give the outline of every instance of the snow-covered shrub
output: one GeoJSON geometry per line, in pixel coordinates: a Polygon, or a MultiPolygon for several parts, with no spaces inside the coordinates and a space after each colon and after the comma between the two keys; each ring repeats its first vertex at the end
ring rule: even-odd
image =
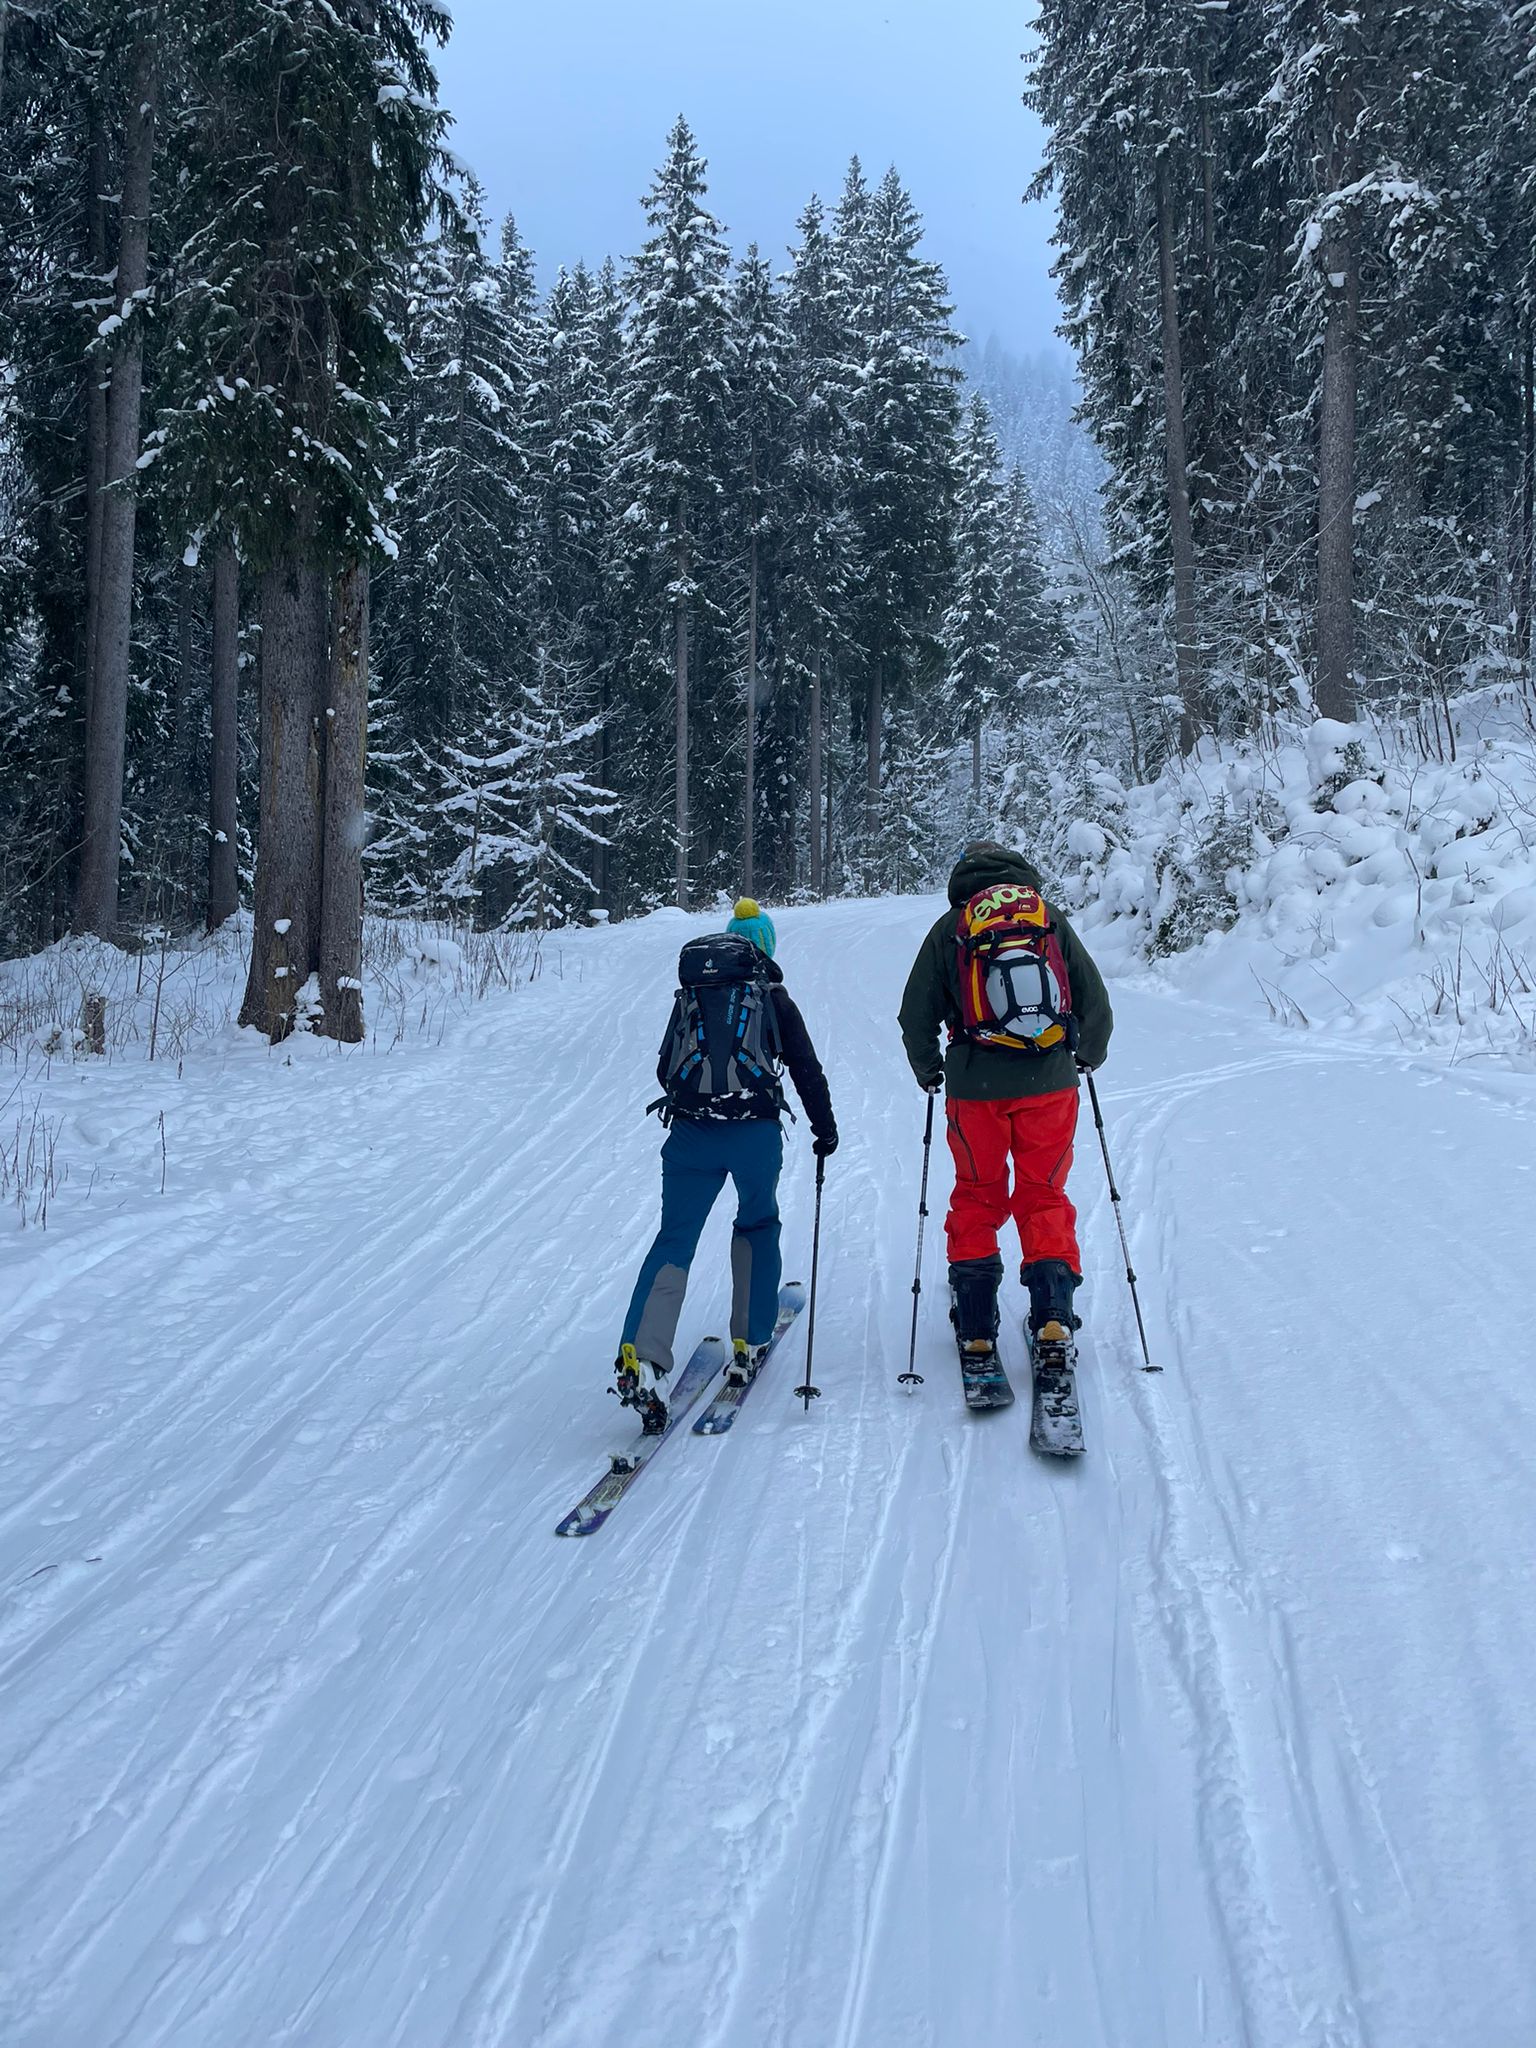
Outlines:
{"type": "Polygon", "coordinates": [[[1456,760],[1425,759],[1411,732],[1317,721],[1277,747],[1207,742],[1194,761],[1169,764],[1153,782],[1119,790],[1106,827],[1104,790],[1078,783],[1079,803],[1051,821],[1063,901],[1108,964],[1175,963],[1184,979],[1221,973],[1206,940],[1216,932],[1234,935],[1219,956],[1283,995],[1287,1015],[1332,1018],[1352,1030],[1390,1032],[1402,1042],[1528,1057],[1536,1020],[1536,743],[1519,701],[1494,691],[1463,700],[1458,712],[1456,760]],[[1198,949],[1206,967],[1184,961],[1198,949]]]}
{"type": "Polygon", "coordinates": [[[1154,958],[1180,952],[1200,942],[1208,933],[1229,930],[1239,916],[1238,879],[1253,855],[1253,826],[1227,792],[1220,793],[1210,813],[1202,818],[1191,809],[1185,813],[1185,829],[1173,843],[1159,851],[1154,868],[1158,891],[1154,920],[1146,942],[1149,955],[1154,958]]]}

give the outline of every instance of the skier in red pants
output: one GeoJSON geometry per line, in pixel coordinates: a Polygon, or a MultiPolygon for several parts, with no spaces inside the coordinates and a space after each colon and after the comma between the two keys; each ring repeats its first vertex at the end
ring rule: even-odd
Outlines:
{"type": "Polygon", "coordinates": [[[925,1092],[947,1087],[947,1130],[957,1178],[946,1225],[953,1320],[963,1347],[983,1354],[995,1346],[1002,1268],[997,1235],[1012,1215],[1022,1244],[1021,1278],[1030,1295],[1030,1329],[1047,1340],[1063,1341],[1078,1324],[1072,1301],[1082,1273],[1073,1206],[1066,1193],[1078,1110],[1079,1068],[1096,1068],[1105,1058],[1114,1019],[1098,968],[1064,917],[1044,902],[1040,875],[1022,856],[990,841],[968,845],[949,881],[950,910],[929,931],[907,982],[899,1017],[909,1063],[925,1092]]]}

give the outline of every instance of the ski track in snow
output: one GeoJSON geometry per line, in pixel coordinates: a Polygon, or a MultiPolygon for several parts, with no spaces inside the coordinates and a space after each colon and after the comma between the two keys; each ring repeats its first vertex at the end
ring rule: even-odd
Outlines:
{"type": "MultiPolygon", "coordinates": [[[[0,2040],[15,2048],[921,2048],[1529,2048],[1536,2035],[1536,1785],[1530,1207],[1534,1085],[1333,1046],[1129,984],[1103,1093],[1161,1376],[1143,1376],[1094,1136],[1085,1119],[1075,1176],[1087,1265],[1081,1466],[1031,1457],[1020,1292],[1010,1279],[1004,1350],[1021,1399],[1005,1414],[968,1417],[943,1313],[943,1138],[936,1142],[919,1361],[926,1385],[903,1393],[923,1110],[890,1020],[932,904],[907,900],[784,913],[780,956],[828,1067],[845,1142],[828,1174],[813,1410],[800,1412],[803,1319],[723,1440],[677,1437],[597,1536],[562,1544],[551,1531],[626,1432],[604,1388],[626,1296],[657,1211],[657,1127],[642,1120],[681,918],[562,939],[539,982],[484,1005],[434,1052],[97,1073],[59,1083],[157,1173],[0,1244],[0,2040]],[[171,1130],[172,1187],[157,1196],[159,1112],[171,1130]],[[614,1037],[569,1031],[597,1002],[614,1037]]],[[[681,1332],[689,1344],[726,1319],[726,1204],[707,1230],[681,1332]]],[[[785,1170],[786,1274],[808,1278],[812,1167],[802,1125],[785,1170]]]]}

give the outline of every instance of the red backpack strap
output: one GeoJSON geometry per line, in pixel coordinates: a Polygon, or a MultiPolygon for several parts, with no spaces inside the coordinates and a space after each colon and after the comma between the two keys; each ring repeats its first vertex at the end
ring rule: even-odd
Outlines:
{"type": "Polygon", "coordinates": [[[969,903],[960,907],[956,922],[956,959],[957,979],[960,991],[961,1035],[967,1036],[990,1020],[982,1002],[983,968],[980,953],[975,947],[968,930],[969,903]]]}
{"type": "MultiPolygon", "coordinates": [[[[1055,917],[1047,904],[1048,920],[1046,942],[1046,958],[1060,988],[1062,997],[1061,1014],[1064,1020],[1071,1018],[1074,1012],[1070,977],[1064,953],[1060,943],[1055,917]]],[[[1075,1046],[1075,1030],[1069,1027],[1067,1036],[1068,1046],[1075,1046]]]]}

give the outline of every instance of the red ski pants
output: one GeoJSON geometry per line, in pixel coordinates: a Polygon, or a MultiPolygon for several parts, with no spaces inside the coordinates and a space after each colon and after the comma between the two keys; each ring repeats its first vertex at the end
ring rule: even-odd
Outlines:
{"type": "Polygon", "coordinates": [[[998,1232],[1012,1214],[1019,1230],[1023,1263],[1059,1258],[1081,1275],[1075,1211],[1064,1190],[1072,1162],[1078,1103],[1076,1087],[1027,1098],[985,1101],[948,1099],[946,1115],[948,1138],[957,1176],[946,1224],[950,1262],[987,1259],[998,1252],[998,1232]],[[1014,1179],[1009,1191],[1010,1160],[1014,1179]]]}

